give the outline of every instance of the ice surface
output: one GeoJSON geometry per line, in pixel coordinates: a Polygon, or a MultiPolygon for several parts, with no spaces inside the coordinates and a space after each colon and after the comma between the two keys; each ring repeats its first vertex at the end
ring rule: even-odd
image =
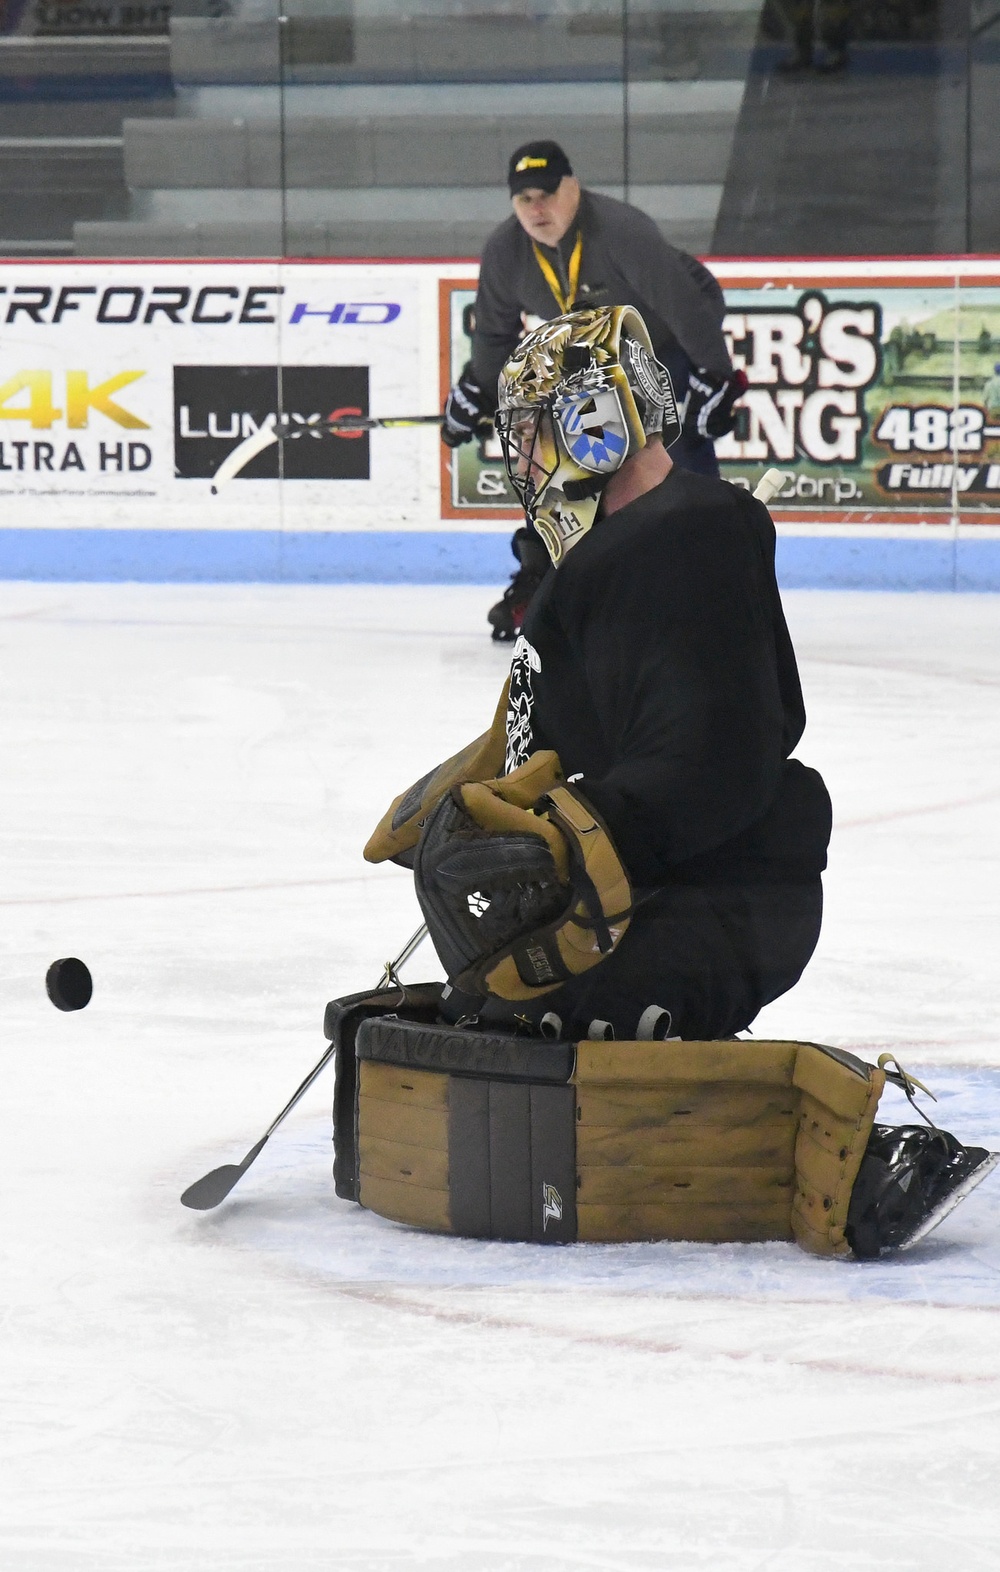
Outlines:
{"type": "MultiPolygon", "coordinates": [[[[325,999],[372,984],[420,919],[405,873],[363,865],[358,849],[391,794],[487,725],[506,664],[482,621],[490,590],[0,585],[0,781],[2,1350],[0,1564],[4,1572],[381,1572],[410,1567],[459,1572],[915,1572],[1000,1566],[1000,1183],[995,1175],[911,1254],[869,1265],[815,1261],[788,1245],[534,1248],[423,1237],[335,1199],[329,1173],[328,1077],[312,1089],[225,1205],[200,1216],[179,1207],[179,1192],[208,1168],[243,1157],[323,1049],[320,1023],[325,999]],[[81,1014],[58,1015],[43,993],[47,965],[80,954],[95,975],[94,1002],[81,1014]]],[[[940,1094],[939,1120],[967,1140],[1000,1145],[1000,722],[1000,599],[803,593],[786,596],[811,719],[800,754],[825,772],[837,809],[822,945],[799,987],[761,1015],[754,1031],[895,1053],[940,1094]]],[[[425,946],[408,975],[439,974],[425,946]]]]}

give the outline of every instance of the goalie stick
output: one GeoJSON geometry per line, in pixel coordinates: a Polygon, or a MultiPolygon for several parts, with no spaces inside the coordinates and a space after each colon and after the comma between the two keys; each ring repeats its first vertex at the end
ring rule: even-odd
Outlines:
{"type": "MultiPolygon", "coordinates": [[[[273,424],[263,426],[235,447],[218,468],[212,480],[211,492],[214,496],[257,455],[276,443],[308,436],[319,439],[325,436],[349,436],[354,433],[386,429],[405,429],[423,426],[441,426],[444,416],[440,414],[384,417],[344,416],[334,420],[323,420],[319,417],[294,421],[285,416],[273,424]]],[[[766,504],[780,491],[786,477],[779,469],[771,468],[763,476],[752,494],[766,504]]],[[[480,422],[480,431],[485,432],[493,429],[491,421],[480,422]]]]}
{"type": "Polygon", "coordinates": [[[773,467],[767,470],[752,493],[754,498],[767,504],[778,494],[788,477],[786,473],[773,467]]]}
{"type": "MultiPolygon", "coordinates": [[[[211,1171],[188,1187],[180,1197],[182,1204],[191,1209],[211,1210],[225,1199],[256,1159],[271,1136],[321,1073],[335,1052],[336,1044],[331,1043],[319,1061],[309,1073],[263,1135],[239,1164],[227,1164],[211,1171]]],[[[387,961],[375,991],[392,986],[399,970],[416,950],[427,934],[427,926],[421,923],[394,961],[387,961]]]]}
{"type": "MultiPolygon", "coordinates": [[[[263,426],[235,447],[222,463],[213,478],[211,489],[213,495],[238,474],[252,459],[275,443],[307,436],[319,439],[325,436],[346,436],[376,430],[410,428],[424,426],[441,426],[444,418],[442,414],[379,417],[349,416],[325,420],[318,417],[295,421],[283,416],[272,425],[263,426]]],[[[493,431],[492,421],[480,423],[483,431],[493,431]]]]}

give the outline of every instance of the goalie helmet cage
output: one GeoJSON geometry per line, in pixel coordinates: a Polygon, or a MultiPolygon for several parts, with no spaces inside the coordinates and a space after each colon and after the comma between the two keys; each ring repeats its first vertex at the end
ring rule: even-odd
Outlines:
{"type": "Polygon", "coordinates": [[[845,1232],[849,1203],[886,1077],[884,1071],[842,1050],[794,1041],[555,1042],[440,1024],[435,1017],[440,984],[349,997],[327,1006],[327,1033],[337,1050],[334,1117],[336,1193],[390,1219],[430,1231],[479,1238],[547,1243],[670,1240],[701,1242],[791,1240],[818,1256],[850,1256],[845,1232]]]}

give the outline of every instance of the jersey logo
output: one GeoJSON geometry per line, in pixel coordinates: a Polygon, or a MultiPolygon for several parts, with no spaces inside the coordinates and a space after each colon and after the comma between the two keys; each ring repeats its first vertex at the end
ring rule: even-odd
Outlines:
{"type": "Polygon", "coordinates": [[[526,761],[532,750],[532,730],[531,717],[533,705],[532,674],[541,670],[541,661],[537,652],[523,634],[515,642],[512,659],[506,718],[507,741],[504,773],[509,774],[526,761]]]}

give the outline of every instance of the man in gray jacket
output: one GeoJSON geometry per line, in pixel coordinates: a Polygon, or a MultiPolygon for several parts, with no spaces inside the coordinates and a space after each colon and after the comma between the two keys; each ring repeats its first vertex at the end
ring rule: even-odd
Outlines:
{"type": "MultiPolygon", "coordinates": [[[[446,401],[442,438],[452,448],[472,439],[480,422],[495,412],[499,371],[524,331],[571,309],[613,305],[635,305],[646,322],[657,358],[668,367],[684,418],[683,432],[670,454],[679,467],[718,476],[713,439],[733,429],[732,405],[746,386],[742,374],[734,373],[722,329],[724,298],[715,277],[694,258],[667,243],[651,217],[631,205],[582,189],[561,146],[549,140],[522,145],[511,157],[508,174],[513,213],[489,238],[482,254],[471,358],[446,401]]],[[[546,566],[545,552],[531,530],[520,529],[511,545],[520,566],[504,596],[489,614],[495,640],[516,638],[525,609],[546,566]]]]}

